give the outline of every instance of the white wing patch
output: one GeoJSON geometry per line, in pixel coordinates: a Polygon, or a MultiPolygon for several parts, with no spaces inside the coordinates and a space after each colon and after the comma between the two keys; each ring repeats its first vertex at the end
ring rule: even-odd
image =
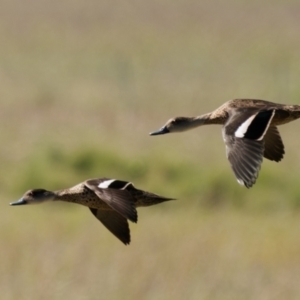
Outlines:
{"type": "Polygon", "coordinates": [[[248,129],[249,126],[253,120],[256,116],[258,114],[256,114],[250,117],[238,127],[238,128],[235,132],[235,136],[238,138],[243,138],[248,129]]]}
{"type": "Polygon", "coordinates": [[[244,186],[245,185],[243,180],[241,179],[237,179],[237,181],[240,185],[244,186]]]}
{"type": "Polygon", "coordinates": [[[100,188],[104,188],[102,189],[109,188],[110,185],[112,185],[110,184],[116,180],[114,179],[110,179],[112,180],[106,180],[102,182],[97,186],[100,188]]]}

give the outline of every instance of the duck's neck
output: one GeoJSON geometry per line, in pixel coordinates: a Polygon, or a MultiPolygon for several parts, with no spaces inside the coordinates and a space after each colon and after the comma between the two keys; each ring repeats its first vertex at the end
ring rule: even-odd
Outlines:
{"type": "Polygon", "coordinates": [[[189,118],[188,117],[188,121],[186,125],[188,130],[189,129],[190,129],[204,125],[211,124],[223,124],[217,118],[213,118],[213,117],[212,113],[209,113],[198,116],[189,118]]]}
{"type": "Polygon", "coordinates": [[[62,201],[71,202],[75,202],[74,199],[74,195],[69,193],[68,190],[57,190],[59,191],[55,191],[55,196],[54,201],[62,201]]]}
{"type": "Polygon", "coordinates": [[[64,189],[56,191],[55,192],[55,196],[54,200],[57,201],[62,201],[76,203],[80,203],[80,195],[82,194],[83,190],[83,186],[82,184],[78,184],[78,185],[68,189],[64,189]]]}

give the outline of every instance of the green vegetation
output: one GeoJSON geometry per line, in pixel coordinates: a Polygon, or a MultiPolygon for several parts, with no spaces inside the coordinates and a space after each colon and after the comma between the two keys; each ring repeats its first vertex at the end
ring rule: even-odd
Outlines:
{"type": "Polygon", "coordinates": [[[225,149],[218,126],[210,126],[181,134],[151,137],[147,134],[164,124],[167,119],[179,115],[193,116],[210,111],[232,98],[251,97],[286,103],[300,103],[299,27],[300,21],[296,13],[300,6],[297,1],[197,1],[130,1],[117,3],[106,1],[29,1],[11,0],[1,6],[0,33],[0,140],[0,180],[1,212],[0,283],[1,299],[118,299],[231,299],[299,299],[300,197],[299,121],[279,128],[287,150],[284,160],[278,164],[264,161],[257,183],[249,190],[238,185],[225,158],[225,149]],[[87,208],[61,203],[52,203],[34,206],[10,207],[8,203],[17,199],[27,190],[33,188],[58,189],[68,187],[92,177],[107,177],[129,180],[141,188],[179,200],[139,210],[139,224],[131,224],[132,244],[126,248],[106,230],[91,214],[87,208]]]}

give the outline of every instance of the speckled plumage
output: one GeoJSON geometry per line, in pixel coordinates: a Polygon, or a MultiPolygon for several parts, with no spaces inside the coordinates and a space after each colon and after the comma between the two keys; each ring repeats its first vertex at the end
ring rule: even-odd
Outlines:
{"type": "MultiPolygon", "coordinates": [[[[60,190],[56,192],[56,198],[53,200],[58,200],[62,201],[71,202],[79,204],[93,208],[105,210],[106,209],[111,210],[111,207],[109,206],[101,199],[89,188],[85,184],[91,180],[84,181],[86,182],[78,184],[73,187],[66,189],[60,190]]],[[[154,205],[172,199],[161,196],[145,191],[136,189],[133,185],[129,185],[127,189],[134,198],[135,207],[144,207],[154,205]]],[[[104,178],[100,181],[109,180],[104,178]]],[[[100,183],[99,179],[96,180],[100,183]]]]}
{"type": "Polygon", "coordinates": [[[50,200],[55,201],[62,201],[80,204],[88,207],[96,218],[110,231],[125,244],[130,244],[130,234],[129,225],[127,219],[133,222],[137,222],[137,214],[136,207],[149,206],[173,199],[160,196],[152,193],[137,189],[129,182],[104,178],[98,179],[89,179],[68,189],[64,189],[52,192],[42,189],[28,190],[19,201],[11,203],[11,205],[18,205],[34,203],[38,203],[50,200]]]}
{"type": "Polygon", "coordinates": [[[226,146],[226,154],[236,177],[239,183],[249,188],[256,182],[263,158],[263,157],[278,162],[283,158],[284,153],[284,146],[278,130],[277,126],[296,120],[300,117],[300,105],[294,105],[277,104],[269,101],[252,99],[235,99],[227,102],[212,112],[195,117],[178,117],[171,119],[160,129],[149,134],[156,135],[172,132],[179,132],[188,130],[202,125],[215,124],[223,125],[222,132],[224,142],[226,146]]]}
{"type": "Polygon", "coordinates": [[[108,205],[102,200],[91,190],[83,183],[80,183],[73,187],[67,189],[63,189],[55,192],[56,198],[55,196],[54,201],[62,201],[75,203],[83,205],[92,208],[106,210],[111,210],[111,207],[108,205]]]}

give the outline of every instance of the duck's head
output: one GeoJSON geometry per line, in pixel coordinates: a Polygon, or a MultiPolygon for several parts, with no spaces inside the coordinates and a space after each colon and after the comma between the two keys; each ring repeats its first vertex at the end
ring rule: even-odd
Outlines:
{"type": "Polygon", "coordinates": [[[151,132],[150,135],[157,135],[169,133],[174,132],[179,132],[184,131],[189,129],[189,125],[191,122],[191,118],[185,117],[177,117],[169,120],[168,120],[166,124],[158,130],[156,131],[151,132]]]}
{"type": "Polygon", "coordinates": [[[53,192],[42,189],[33,189],[35,190],[30,190],[25,193],[22,197],[22,198],[17,201],[9,203],[13,206],[16,205],[32,204],[39,203],[41,203],[47,201],[54,200],[55,196],[55,195],[53,192]]]}

